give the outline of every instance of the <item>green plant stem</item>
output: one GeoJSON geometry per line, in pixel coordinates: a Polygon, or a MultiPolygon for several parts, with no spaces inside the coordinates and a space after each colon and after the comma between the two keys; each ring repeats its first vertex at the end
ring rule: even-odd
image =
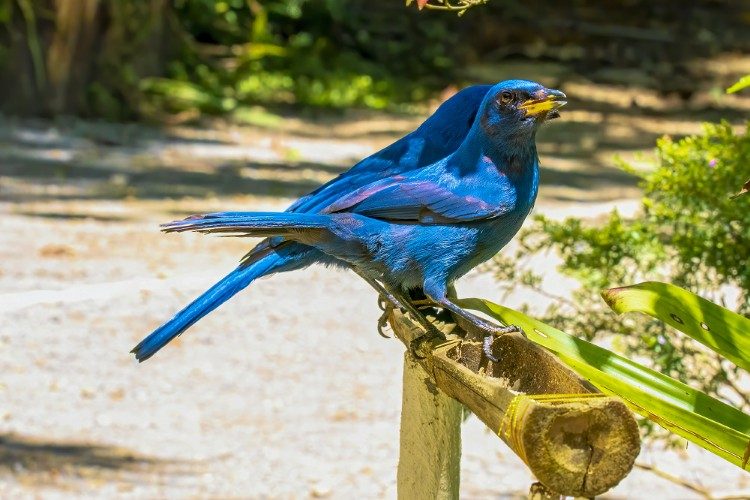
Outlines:
{"type": "Polygon", "coordinates": [[[26,28],[27,42],[32,60],[34,70],[35,80],[38,89],[43,89],[45,85],[46,80],[43,54],[36,26],[36,18],[33,5],[30,0],[17,0],[25,22],[26,28]]]}

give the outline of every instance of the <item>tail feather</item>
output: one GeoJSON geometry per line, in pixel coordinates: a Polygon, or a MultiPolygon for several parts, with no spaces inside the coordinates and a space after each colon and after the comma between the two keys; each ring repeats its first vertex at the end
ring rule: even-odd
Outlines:
{"type": "MultiPolygon", "coordinates": [[[[218,307],[259,277],[281,270],[289,270],[303,267],[314,261],[314,256],[310,253],[309,248],[290,241],[288,245],[265,248],[255,256],[251,262],[245,260],[235,269],[144,339],[131,351],[140,362],[145,361],[203,317],[218,307]]],[[[253,236],[276,235],[293,235],[298,238],[303,235],[311,236],[313,232],[326,229],[331,217],[324,215],[285,213],[239,212],[224,212],[189,217],[183,220],[162,225],[163,230],[167,232],[197,231],[210,233],[217,232],[227,236],[248,235],[253,236]]]]}
{"type": "Polygon", "coordinates": [[[284,263],[284,257],[274,254],[270,254],[251,264],[239,266],[183,309],[176,314],[173,318],[158,328],[133,348],[132,352],[140,363],[152,356],[164,346],[206,315],[217,308],[256,279],[279,268],[284,263]]]}
{"type": "Polygon", "coordinates": [[[206,233],[229,233],[240,236],[287,236],[314,231],[324,230],[330,225],[330,216],[326,215],[283,212],[222,212],[192,216],[182,220],[175,221],[161,225],[163,232],[177,232],[194,231],[206,233]]]}

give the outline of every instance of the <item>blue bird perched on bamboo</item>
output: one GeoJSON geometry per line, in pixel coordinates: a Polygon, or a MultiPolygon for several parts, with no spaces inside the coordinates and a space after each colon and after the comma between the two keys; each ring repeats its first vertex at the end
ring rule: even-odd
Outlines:
{"type": "Polygon", "coordinates": [[[454,281],[498,252],[514,236],[533,207],[538,191],[539,169],[535,138],[539,125],[559,115],[557,109],[565,104],[565,94],[530,81],[510,80],[491,86],[468,87],[446,102],[415,131],[294,203],[286,212],[224,212],[193,216],[161,226],[165,232],[195,231],[233,236],[256,236],[267,237],[245,256],[240,266],[138,344],[132,351],[140,362],[150,357],[175,337],[260,276],[302,268],[313,263],[337,264],[354,270],[392,304],[410,313],[430,333],[434,328],[411,302],[410,293],[418,289],[429,301],[472,323],[487,340],[518,329],[496,325],[458,306],[447,292],[454,281]]]}

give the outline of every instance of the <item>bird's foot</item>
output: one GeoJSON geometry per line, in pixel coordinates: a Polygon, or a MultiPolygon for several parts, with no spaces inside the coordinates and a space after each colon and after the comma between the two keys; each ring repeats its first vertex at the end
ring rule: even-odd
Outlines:
{"type": "Polygon", "coordinates": [[[499,358],[495,357],[492,353],[491,349],[495,339],[494,335],[488,335],[483,338],[482,346],[483,350],[483,354],[492,362],[497,363],[500,361],[499,358]]]}
{"type": "Polygon", "coordinates": [[[383,312],[378,320],[377,326],[377,330],[379,335],[384,338],[390,339],[392,337],[386,333],[385,329],[389,327],[389,323],[388,320],[394,307],[393,305],[381,296],[379,296],[378,305],[383,312]]]}
{"type": "Polygon", "coordinates": [[[384,338],[389,339],[392,337],[386,333],[385,329],[389,327],[388,318],[388,313],[384,312],[378,320],[377,329],[379,335],[384,338]]]}
{"type": "Polygon", "coordinates": [[[389,310],[393,307],[391,303],[384,297],[382,295],[378,295],[378,306],[381,311],[385,312],[389,312],[389,310]]]}
{"type": "Polygon", "coordinates": [[[514,333],[520,333],[524,338],[528,338],[522,328],[516,325],[509,325],[504,327],[496,326],[494,328],[494,332],[491,333],[496,337],[499,337],[503,335],[514,333]]]}
{"type": "Polygon", "coordinates": [[[517,325],[509,325],[504,327],[494,326],[487,333],[483,338],[482,345],[484,355],[491,361],[497,363],[501,360],[492,354],[492,347],[495,339],[503,335],[519,332],[526,338],[525,332],[517,325]]]}

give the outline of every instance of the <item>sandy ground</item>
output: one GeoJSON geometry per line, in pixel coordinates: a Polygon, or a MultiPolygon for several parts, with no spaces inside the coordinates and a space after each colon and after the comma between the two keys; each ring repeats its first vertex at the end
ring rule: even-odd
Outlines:
{"type": "MultiPolygon", "coordinates": [[[[135,343],[233,267],[249,242],[192,235],[160,235],[156,224],[188,213],[218,209],[281,209],[300,195],[414,126],[418,119],[365,114],[314,122],[288,120],[280,130],[229,127],[158,129],[64,122],[0,122],[0,381],[0,498],[80,497],[395,498],[403,345],[376,335],[376,294],[353,274],[315,268],[262,280],[202,321],[149,362],[139,365],[127,354],[135,343]]],[[[545,167],[538,212],[556,215],[604,213],[616,205],[632,211],[638,194],[631,179],[611,168],[613,152],[630,156],[651,144],[658,133],[687,133],[698,129],[692,107],[682,115],[661,113],[646,92],[633,95],[649,113],[630,113],[628,101],[614,111],[606,93],[573,110],[542,133],[540,149],[545,167]]],[[[514,498],[525,495],[532,480],[525,466],[474,417],[463,429],[462,498],[514,498]]],[[[692,446],[679,452],[645,448],[639,459],[719,494],[750,495],[750,475],[692,446]]],[[[642,470],[636,470],[606,498],[698,498],[702,496],[642,470]]],[[[500,287],[488,276],[473,272],[458,285],[462,296],[498,297],[500,287]]],[[[747,99],[712,106],[708,114],[749,106],[747,99]]],[[[531,300],[541,305],[540,298],[517,295],[508,304],[531,300]]]]}

